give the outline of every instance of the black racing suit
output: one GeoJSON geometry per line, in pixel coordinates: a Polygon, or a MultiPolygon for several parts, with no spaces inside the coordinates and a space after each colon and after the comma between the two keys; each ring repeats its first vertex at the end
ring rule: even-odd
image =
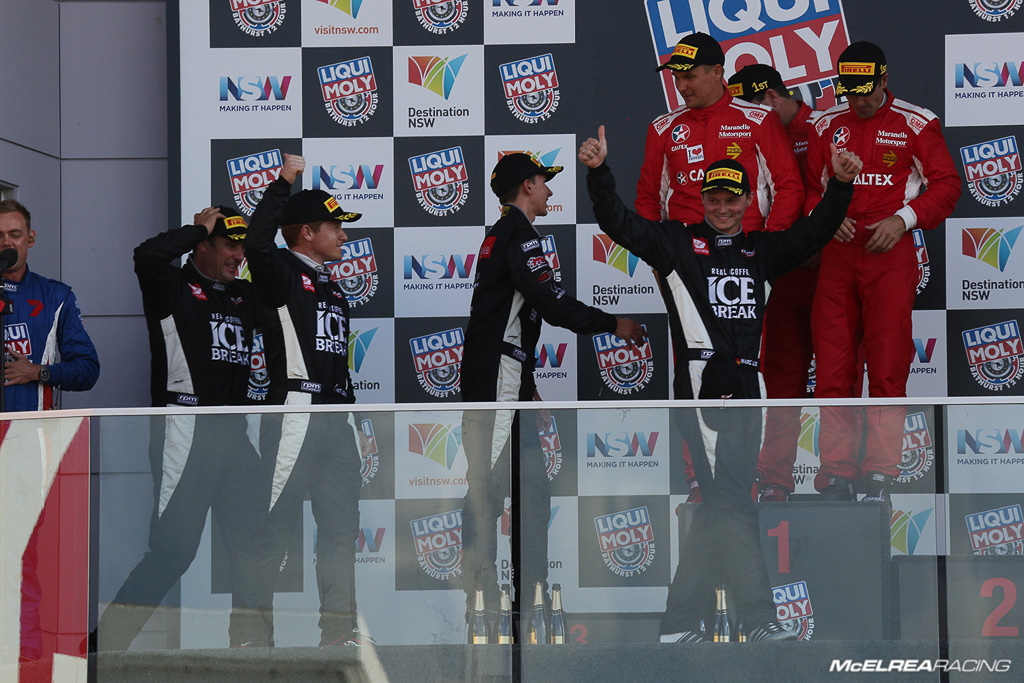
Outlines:
{"type": "MultiPolygon", "coordinates": [[[[778,232],[755,232],[724,235],[705,222],[687,226],[675,221],[652,222],[627,209],[616,194],[615,181],[606,164],[588,172],[587,183],[598,224],[605,233],[660,272],[676,359],[674,392],[677,398],[764,398],[763,382],[757,368],[764,314],[771,283],[825,245],[840,226],[853,193],[853,184],[830,180],[826,194],[810,217],[798,220],[790,229],[778,232]]],[[[696,475],[701,484],[704,503],[695,513],[670,590],[660,630],[664,634],[696,629],[715,583],[724,580],[738,615],[750,630],[776,618],[767,573],[761,554],[757,513],[750,496],[763,434],[762,408],[713,408],[673,410],[672,423],[690,446],[696,475]]]]}
{"type": "MultiPolygon", "coordinates": [[[[536,386],[533,375],[542,320],[581,333],[615,332],[616,317],[575,300],[557,284],[555,276],[544,255],[538,233],[519,207],[505,205],[501,217],[488,232],[480,249],[462,364],[461,394],[465,401],[528,401],[534,398],[536,386]]],[[[464,412],[463,442],[468,461],[468,488],[463,510],[464,589],[470,601],[477,586],[484,589],[488,610],[498,610],[495,521],[502,514],[505,497],[511,495],[520,511],[512,532],[512,553],[516,576],[527,587],[547,578],[547,527],[550,514],[550,489],[536,426],[532,416],[522,431],[521,445],[518,413],[510,410],[464,412]],[[519,470],[520,491],[510,492],[511,470],[519,470]],[[528,543],[517,542],[518,529],[530,530],[528,543]]]]}
{"type": "MultiPolygon", "coordinates": [[[[258,501],[260,486],[260,459],[247,436],[245,415],[171,415],[152,418],[150,457],[154,481],[154,506],[148,551],[129,575],[114,600],[104,613],[98,628],[98,649],[126,649],[172,586],[189,567],[195,555],[212,505],[230,561],[233,606],[228,635],[232,645],[262,641],[264,628],[257,611],[263,590],[255,566],[255,534],[265,513],[258,501]]],[[[154,406],[208,406],[249,404],[250,350],[259,321],[259,308],[251,283],[239,279],[226,284],[208,278],[198,271],[190,258],[181,269],[171,263],[207,238],[206,227],[189,225],[147,239],[134,251],[135,271],[141,287],[151,350],[151,393],[154,406]]]]}
{"type": "MultiPolygon", "coordinates": [[[[356,422],[351,413],[293,413],[262,417],[260,441],[270,487],[268,531],[264,542],[266,571],[277,572],[302,515],[303,500],[308,491],[317,528],[316,573],[321,604],[321,645],[335,644],[349,638],[356,623],[355,575],[355,544],[358,533],[361,460],[354,431],[356,422]]],[[[277,248],[275,238],[282,210],[290,194],[290,185],[281,177],[268,186],[252,217],[246,240],[246,251],[253,282],[262,303],[273,311],[264,336],[272,387],[284,387],[286,405],[351,404],[355,402],[348,366],[349,305],[344,294],[325,267],[311,263],[290,250],[277,248]]]]}

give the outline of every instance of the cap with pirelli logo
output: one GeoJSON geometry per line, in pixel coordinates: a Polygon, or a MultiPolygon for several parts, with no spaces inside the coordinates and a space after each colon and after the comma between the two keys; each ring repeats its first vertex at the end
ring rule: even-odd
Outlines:
{"type": "Polygon", "coordinates": [[[347,212],[342,209],[334,196],[322,190],[303,190],[291,196],[285,204],[281,220],[281,225],[290,225],[307,224],[327,220],[346,222],[355,222],[361,218],[363,214],[352,212],[347,212]]]}
{"type": "Polygon", "coordinates": [[[863,96],[871,94],[878,86],[882,77],[887,73],[886,58],[881,48],[873,43],[866,41],[860,41],[851,44],[840,55],[837,63],[838,83],[836,89],[837,96],[848,95],[854,95],[863,96]]]}
{"type": "Polygon", "coordinates": [[[223,206],[219,206],[218,208],[223,217],[217,219],[210,234],[212,236],[221,236],[234,241],[240,241],[245,239],[247,231],[247,225],[245,220],[235,209],[223,206]]]}
{"type": "Polygon", "coordinates": [[[747,172],[740,163],[730,159],[726,159],[712,163],[707,167],[701,191],[702,193],[714,190],[726,190],[737,195],[742,195],[750,191],[750,186],[747,172]]]}
{"type": "Polygon", "coordinates": [[[669,69],[675,71],[687,71],[699,65],[723,65],[725,61],[724,53],[718,42],[707,33],[697,32],[683,38],[678,42],[669,58],[655,70],[659,71],[669,69]]]}

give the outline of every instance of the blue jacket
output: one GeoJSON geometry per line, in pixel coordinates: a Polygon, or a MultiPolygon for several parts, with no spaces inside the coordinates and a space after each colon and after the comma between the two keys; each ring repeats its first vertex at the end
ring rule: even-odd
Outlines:
{"type": "Polygon", "coordinates": [[[6,387],[5,406],[7,412],[42,410],[55,408],[54,390],[84,391],[93,387],[99,376],[99,363],[96,350],[84,327],[77,299],[69,286],[26,270],[24,278],[20,283],[3,279],[4,295],[11,303],[10,313],[3,317],[8,348],[28,356],[32,363],[49,365],[50,381],[46,384],[36,382],[6,387]]]}

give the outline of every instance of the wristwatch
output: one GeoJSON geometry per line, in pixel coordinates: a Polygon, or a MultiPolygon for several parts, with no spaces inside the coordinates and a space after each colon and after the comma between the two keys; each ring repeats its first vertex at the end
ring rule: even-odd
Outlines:
{"type": "Polygon", "coordinates": [[[48,366],[42,363],[39,370],[39,382],[44,383],[48,383],[50,379],[50,371],[48,366]]]}

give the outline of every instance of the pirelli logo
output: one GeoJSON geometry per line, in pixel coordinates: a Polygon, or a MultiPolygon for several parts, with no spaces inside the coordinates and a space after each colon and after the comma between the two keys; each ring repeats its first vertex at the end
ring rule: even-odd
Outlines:
{"type": "Polygon", "coordinates": [[[705,183],[708,183],[712,181],[723,179],[738,183],[742,183],[742,172],[733,169],[725,168],[719,168],[708,172],[705,179],[705,183]]]}
{"type": "Polygon", "coordinates": [[[233,216],[224,218],[224,222],[225,226],[228,230],[233,229],[246,227],[245,221],[242,217],[238,216],[233,216]]]}
{"type": "Polygon", "coordinates": [[[692,59],[696,56],[698,49],[695,47],[688,45],[682,44],[676,46],[672,54],[674,56],[681,56],[692,59]]]}
{"type": "Polygon", "coordinates": [[[743,94],[743,83],[738,83],[728,86],[728,90],[729,94],[733,97],[741,97],[743,94]]]}
{"type": "Polygon", "coordinates": [[[848,75],[873,76],[875,72],[875,64],[870,62],[839,62],[839,76],[848,75]]]}
{"type": "Polygon", "coordinates": [[[338,209],[339,205],[336,199],[332,196],[325,200],[324,204],[327,209],[332,212],[338,209]]]}

